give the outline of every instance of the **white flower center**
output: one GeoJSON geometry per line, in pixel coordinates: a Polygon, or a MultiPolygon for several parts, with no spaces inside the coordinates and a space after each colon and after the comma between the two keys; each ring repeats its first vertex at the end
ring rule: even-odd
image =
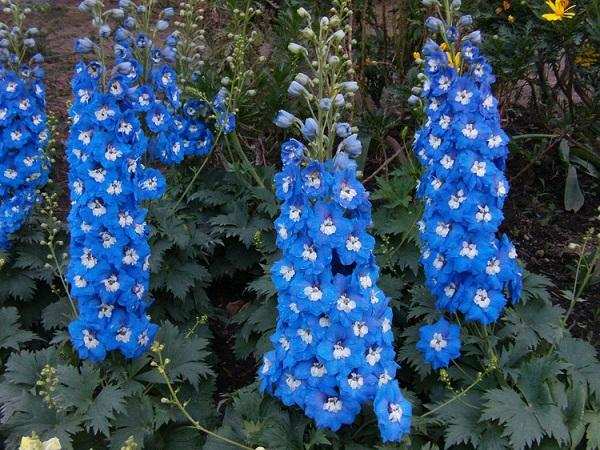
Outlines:
{"type": "Polygon", "coordinates": [[[453,167],[454,161],[449,155],[445,154],[440,161],[441,165],[447,170],[451,169],[453,167]]]}
{"type": "Polygon", "coordinates": [[[448,202],[449,207],[452,209],[458,209],[461,205],[466,199],[466,197],[463,191],[464,190],[460,190],[454,194],[450,196],[450,200],[448,202]]]}
{"type": "Polygon", "coordinates": [[[323,294],[319,287],[315,286],[308,286],[304,288],[304,293],[307,298],[311,301],[314,302],[322,300],[323,294]]]}
{"type": "Polygon", "coordinates": [[[486,205],[479,205],[477,206],[478,210],[475,215],[477,222],[487,222],[491,221],[492,217],[489,207],[486,205]]]}
{"type": "Polygon", "coordinates": [[[329,236],[333,235],[337,230],[337,228],[332,219],[333,218],[327,217],[320,226],[320,230],[324,235],[329,236]]]}
{"type": "Polygon", "coordinates": [[[347,380],[348,384],[349,385],[351,389],[356,390],[362,388],[364,384],[364,378],[359,374],[352,372],[349,376],[347,380]]]}
{"type": "Polygon", "coordinates": [[[481,309],[486,309],[490,306],[491,300],[486,290],[484,289],[478,289],[473,299],[474,303],[478,305],[481,309]]]}
{"type": "Polygon", "coordinates": [[[448,223],[439,222],[437,225],[436,230],[435,229],[436,234],[444,238],[447,237],[448,234],[450,230],[450,224],[448,223]]]}
{"type": "Polygon", "coordinates": [[[92,333],[91,334],[89,330],[83,330],[83,339],[85,347],[89,349],[93,349],[97,347],[99,344],[99,342],[92,333]]]}
{"type": "Polygon", "coordinates": [[[314,248],[314,247],[305,244],[304,247],[302,254],[302,258],[307,261],[314,262],[315,262],[318,256],[314,248]]]}
{"type": "Polygon", "coordinates": [[[469,123],[465,125],[465,126],[461,131],[464,136],[470,139],[476,139],[479,133],[477,129],[474,124],[470,123],[469,123]]]}
{"type": "Polygon", "coordinates": [[[333,350],[333,356],[336,360],[348,358],[351,354],[351,351],[349,347],[346,347],[339,343],[334,345],[333,350]]]}
{"type": "Polygon", "coordinates": [[[486,273],[491,276],[497,275],[501,270],[500,262],[497,258],[493,258],[487,262],[486,269],[486,273]]]}
{"type": "Polygon", "coordinates": [[[433,135],[430,135],[429,138],[429,145],[434,149],[438,149],[442,142],[441,138],[437,137],[433,135]]]}
{"type": "Polygon", "coordinates": [[[430,342],[430,347],[434,349],[435,351],[439,352],[445,348],[447,347],[448,343],[441,333],[434,333],[434,334],[430,342]]]}
{"type": "Polygon", "coordinates": [[[362,338],[367,335],[369,330],[368,327],[365,322],[360,322],[358,321],[353,323],[353,332],[355,336],[362,338]]]}
{"type": "Polygon", "coordinates": [[[361,250],[362,246],[362,244],[358,237],[354,236],[349,236],[349,237],[346,242],[346,248],[348,251],[352,251],[357,252],[361,250]]]}
{"type": "Polygon", "coordinates": [[[327,371],[325,367],[322,363],[316,362],[312,364],[311,371],[311,376],[319,378],[323,376],[327,373],[327,371]]]}
{"type": "Polygon", "coordinates": [[[330,397],[323,405],[323,409],[329,412],[333,413],[337,413],[341,411],[343,406],[343,404],[341,400],[336,397],[330,397]]]}
{"type": "Polygon", "coordinates": [[[382,348],[380,347],[376,347],[378,348],[369,348],[368,352],[365,358],[368,364],[372,366],[376,364],[380,361],[381,357],[382,348]]]}
{"type": "Polygon", "coordinates": [[[466,257],[470,259],[474,259],[478,254],[478,252],[476,244],[463,241],[461,250],[460,251],[460,256],[466,257]]]}
{"type": "Polygon", "coordinates": [[[486,162],[475,161],[472,166],[471,169],[471,173],[475,174],[479,177],[483,177],[486,173],[486,162]]]}
{"type": "Polygon", "coordinates": [[[464,89],[457,92],[454,100],[462,105],[467,105],[470,103],[472,96],[473,98],[473,93],[465,89],[464,89]]]}
{"type": "Polygon", "coordinates": [[[337,309],[346,313],[348,313],[355,309],[357,305],[355,301],[351,299],[347,296],[347,295],[343,294],[338,298],[337,303],[337,309]]]}
{"type": "Polygon", "coordinates": [[[293,267],[289,266],[282,266],[280,270],[280,275],[288,282],[294,277],[295,273],[295,271],[293,267]]]}
{"type": "Polygon", "coordinates": [[[355,198],[357,194],[356,190],[352,188],[349,184],[343,182],[341,187],[340,194],[340,198],[345,201],[351,201],[355,198]]]}
{"type": "Polygon", "coordinates": [[[493,149],[491,148],[496,148],[500,147],[503,143],[502,137],[499,135],[492,135],[488,140],[488,148],[493,149]]]}
{"type": "Polygon", "coordinates": [[[388,420],[393,423],[399,423],[402,419],[403,415],[403,411],[399,404],[390,403],[388,407],[388,420]]]}

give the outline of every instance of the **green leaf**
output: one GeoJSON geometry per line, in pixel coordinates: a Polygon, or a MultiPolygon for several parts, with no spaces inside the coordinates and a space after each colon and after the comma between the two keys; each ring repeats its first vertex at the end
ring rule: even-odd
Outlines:
{"type": "Polygon", "coordinates": [[[57,301],[48,305],[42,312],[42,322],[45,330],[50,331],[59,328],[66,328],[73,317],[73,312],[67,301],[57,301]]]}
{"type": "Polygon", "coordinates": [[[111,436],[110,448],[118,450],[131,435],[138,444],[140,448],[145,448],[144,444],[147,438],[153,435],[156,429],[155,415],[156,411],[149,397],[144,396],[140,398],[136,397],[130,398],[125,407],[125,411],[117,415],[115,419],[115,428],[111,436]]]}
{"type": "Polygon", "coordinates": [[[86,415],[86,428],[95,433],[99,432],[108,437],[110,434],[110,424],[111,420],[115,419],[115,413],[120,413],[125,411],[124,407],[125,403],[125,392],[116,386],[109,385],[102,388],[100,392],[95,398],[87,410],[86,415]]]}
{"type": "Polygon", "coordinates": [[[570,436],[571,448],[576,447],[583,438],[585,434],[585,425],[584,418],[587,395],[587,389],[583,386],[579,385],[577,386],[573,386],[568,389],[566,394],[567,398],[567,405],[563,412],[564,416],[564,420],[568,428],[570,436]]]}
{"type": "Polygon", "coordinates": [[[576,212],[583,206],[585,199],[578,180],[577,168],[573,165],[569,165],[565,182],[564,199],[564,205],[566,210],[576,212]]]}
{"type": "MultiPolygon", "coordinates": [[[[163,358],[171,360],[166,369],[171,380],[176,381],[188,381],[196,388],[202,379],[215,374],[206,362],[206,359],[210,354],[208,350],[209,344],[208,340],[200,337],[192,336],[188,337],[184,333],[180,332],[179,328],[169,322],[164,322],[157,336],[157,340],[164,345],[163,358]]],[[[164,380],[156,370],[151,370],[136,377],[136,379],[153,383],[163,384],[164,380]]]]}
{"type": "Polygon", "coordinates": [[[13,307],[7,307],[3,308],[0,308],[0,348],[5,349],[19,349],[20,345],[26,342],[36,339],[36,335],[32,332],[20,329],[18,321],[19,319],[19,314],[17,308],[13,307]]]}
{"type": "Polygon", "coordinates": [[[574,385],[587,385],[592,394],[600,395],[600,365],[596,356],[596,350],[592,345],[585,341],[571,337],[565,337],[558,346],[558,354],[570,365],[567,370],[573,379],[574,385]]]}
{"type": "Polygon", "coordinates": [[[592,410],[594,411],[587,411],[584,416],[584,420],[587,425],[586,435],[587,443],[586,450],[596,450],[600,449],[600,411],[592,410]]]}
{"type": "Polygon", "coordinates": [[[94,392],[100,383],[100,374],[97,367],[88,362],[84,362],[79,370],[78,367],[61,365],[57,367],[57,375],[60,383],[56,391],[57,399],[63,408],[73,408],[85,414],[92,401],[94,392]]]}
{"type": "Polygon", "coordinates": [[[22,410],[14,414],[10,420],[5,426],[10,432],[10,436],[9,440],[12,444],[7,448],[17,448],[17,443],[22,436],[29,436],[34,431],[41,438],[45,440],[56,436],[60,441],[62,448],[66,450],[70,450],[73,448],[71,444],[72,436],[81,431],[81,423],[79,418],[51,409],[38,397],[27,395],[22,406],[22,410]]]}
{"type": "Polygon", "coordinates": [[[499,336],[503,338],[511,336],[516,340],[519,345],[523,345],[530,349],[536,348],[542,339],[551,344],[555,344],[562,338],[564,331],[562,325],[562,308],[542,302],[536,298],[524,303],[519,304],[512,308],[508,308],[506,312],[505,319],[506,326],[499,332],[499,336]]]}
{"type": "Polygon", "coordinates": [[[35,387],[36,383],[40,376],[41,372],[45,365],[56,366],[57,360],[57,350],[53,346],[36,352],[25,351],[11,354],[6,364],[4,377],[9,383],[29,389],[35,387]]]}
{"type": "Polygon", "coordinates": [[[466,444],[472,444],[473,447],[478,448],[484,432],[489,427],[489,423],[480,423],[481,410],[471,406],[481,404],[481,397],[474,393],[469,393],[463,397],[463,401],[457,401],[447,407],[442,408],[437,415],[443,419],[444,423],[445,448],[449,448],[455,445],[466,444]]]}
{"type": "Polygon", "coordinates": [[[524,303],[532,299],[536,298],[545,302],[550,302],[550,290],[555,286],[550,279],[542,275],[532,273],[528,271],[524,271],[523,282],[523,289],[522,302],[524,303]]]}
{"type": "Polygon", "coordinates": [[[535,443],[539,444],[543,438],[544,432],[537,418],[533,407],[525,403],[517,392],[507,387],[497,389],[493,389],[485,393],[483,397],[487,400],[481,420],[496,420],[506,428],[502,435],[508,437],[511,445],[515,450],[520,450],[535,443]]]}

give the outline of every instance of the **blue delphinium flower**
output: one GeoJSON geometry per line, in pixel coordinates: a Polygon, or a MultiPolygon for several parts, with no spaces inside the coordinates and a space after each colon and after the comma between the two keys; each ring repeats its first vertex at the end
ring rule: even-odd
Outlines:
{"type": "Polygon", "coordinates": [[[446,367],[453,360],[459,357],[461,344],[460,337],[460,326],[453,324],[442,318],[437,322],[431,325],[427,325],[420,328],[420,338],[417,344],[417,347],[423,355],[425,360],[435,369],[446,367]]]}
{"type": "MultiPolygon", "coordinates": [[[[430,39],[423,47],[424,82],[421,92],[427,117],[426,124],[416,133],[414,149],[425,170],[416,193],[425,203],[424,215],[419,224],[421,243],[421,258],[426,278],[426,285],[433,295],[440,310],[452,313],[462,313],[467,321],[475,321],[486,325],[498,320],[507,302],[518,302],[521,291],[521,270],[516,258],[514,246],[506,236],[497,237],[497,231],[503,219],[502,209],[508,193],[509,185],[504,173],[508,151],[508,137],[502,130],[496,101],[490,89],[494,79],[490,66],[473,41],[461,37],[466,34],[462,31],[455,36],[451,47],[443,49],[430,39]]],[[[422,328],[419,347],[434,368],[443,367],[454,356],[449,349],[433,354],[426,341],[436,327],[443,327],[443,322],[422,328]]],[[[450,350],[453,339],[444,339],[450,350]]],[[[458,27],[464,27],[470,20],[463,20],[458,27]]]]}
{"type": "MultiPolygon", "coordinates": [[[[410,430],[411,406],[403,397],[395,377],[398,367],[393,346],[392,311],[385,295],[378,287],[379,270],[374,255],[375,240],[368,231],[372,221],[369,195],[357,177],[356,159],[363,146],[349,123],[335,121],[345,114],[357,86],[354,82],[337,83],[324,99],[319,97],[309,75],[299,73],[290,89],[293,98],[302,97],[311,104],[311,111],[328,110],[330,114],[321,114],[301,120],[285,110],[279,111],[274,121],[281,128],[295,127],[308,144],[290,138],[281,145],[282,170],[275,176],[275,192],[281,203],[280,215],[275,221],[276,241],[282,257],[271,267],[271,275],[278,294],[278,317],[276,329],[270,339],[274,349],[265,354],[259,373],[261,391],[277,396],[286,406],[297,405],[320,427],[336,431],[342,426],[353,422],[365,403],[374,403],[384,441],[399,441],[410,430]]],[[[314,34],[335,33],[335,38],[341,34],[334,29],[314,34]]],[[[297,44],[289,49],[295,52],[297,44]]]]}
{"type": "MultiPolygon", "coordinates": [[[[108,352],[118,350],[127,358],[135,358],[146,352],[159,328],[150,322],[147,310],[151,302],[149,296],[149,265],[150,251],[146,213],[141,202],[160,198],[166,190],[165,179],[159,170],[145,166],[142,161],[147,154],[167,164],[177,163],[187,155],[206,155],[210,151],[213,141],[212,133],[202,118],[203,112],[200,104],[190,101],[182,105],[176,74],[172,66],[146,32],[137,29],[137,24],[144,21],[131,20],[140,10],[131,3],[122,2],[127,13],[110,13],[124,22],[112,36],[115,43],[114,67],[104,67],[99,60],[81,60],[76,66],[72,84],[74,100],[70,113],[72,124],[67,143],[67,156],[70,168],[69,177],[72,205],[68,220],[71,232],[69,269],[67,275],[73,297],[77,302],[80,316],[68,326],[72,342],[80,357],[96,362],[103,360],[108,352]]],[[[163,29],[170,12],[162,11],[157,29],[163,29]]],[[[94,16],[94,24],[103,23],[94,16]]],[[[177,44],[167,42],[166,47],[177,44]]]]}
{"type": "MultiPolygon", "coordinates": [[[[48,177],[48,161],[44,152],[49,140],[46,114],[45,87],[43,82],[42,55],[38,54],[31,56],[30,49],[36,45],[34,37],[39,31],[34,28],[23,30],[14,28],[3,32],[6,38],[10,33],[10,39],[3,39],[0,43],[0,226],[0,251],[7,251],[10,246],[10,235],[20,229],[38,200],[38,190],[46,184],[48,177]]],[[[18,14],[23,14],[18,4],[8,2],[6,6],[18,14]]]]}

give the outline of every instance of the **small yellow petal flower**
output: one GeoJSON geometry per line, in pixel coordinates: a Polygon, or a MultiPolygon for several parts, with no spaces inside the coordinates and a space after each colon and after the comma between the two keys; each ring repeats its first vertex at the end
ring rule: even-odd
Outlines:
{"type": "Polygon", "coordinates": [[[514,23],[515,21],[515,17],[511,15],[509,15],[508,18],[507,17],[509,23],[514,23]]]}
{"type": "Polygon", "coordinates": [[[570,5],[569,0],[547,0],[546,3],[552,11],[552,13],[543,14],[542,18],[548,21],[560,21],[567,17],[569,19],[574,17],[575,13],[571,11],[576,5],[570,5]]]}
{"type": "Polygon", "coordinates": [[[19,448],[19,450],[43,450],[43,447],[41,442],[37,437],[33,436],[34,437],[22,437],[19,448]]]}

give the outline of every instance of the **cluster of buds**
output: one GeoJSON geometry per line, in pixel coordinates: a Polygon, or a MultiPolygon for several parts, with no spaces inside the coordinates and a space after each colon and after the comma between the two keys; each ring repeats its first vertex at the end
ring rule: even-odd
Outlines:
{"type": "Polygon", "coordinates": [[[280,110],[274,122],[279,127],[284,128],[297,127],[308,143],[308,157],[321,160],[327,160],[335,155],[337,165],[343,168],[356,166],[353,159],[361,153],[362,145],[358,137],[356,128],[343,121],[343,117],[351,112],[355,93],[358,89],[358,85],[352,78],[355,72],[350,56],[352,28],[349,22],[352,12],[345,1],[340,1],[331,10],[329,16],[324,16],[315,24],[309,12],[302,8],[298,8],[298,13],[305,21],[305,27],[301,30],[306,46],[291,42],[288,47],[289,51],[305,61],[308,65],[307,72],[299,72],[288,88],[288,94],[305,102],[312,116],[303,120],[284,110],[280,110]],[[334,145],[339,138],[339,144],[334,145]]]}
{"type": "Polygon", "coordinates": [[[39,379],[35,382],[38,389],[38,393],[50,409],[58,409],[58,406],[56,402],[55,395],[56,388],[59,384],[59,380],[56,368],[46,364],[41,371],[39,379]]]}
{"type": "Polygon", "coordinates": [[[177,55],[177,68],[180,81],[184,85],[195,80],[200,76],[204,63],[203,54],[206,48],[206,32],[204,28],[205,0],[188,0],[179,4],[179,18],[173,22],[176,29],[175,33],[178,38],[177,55]]]}

